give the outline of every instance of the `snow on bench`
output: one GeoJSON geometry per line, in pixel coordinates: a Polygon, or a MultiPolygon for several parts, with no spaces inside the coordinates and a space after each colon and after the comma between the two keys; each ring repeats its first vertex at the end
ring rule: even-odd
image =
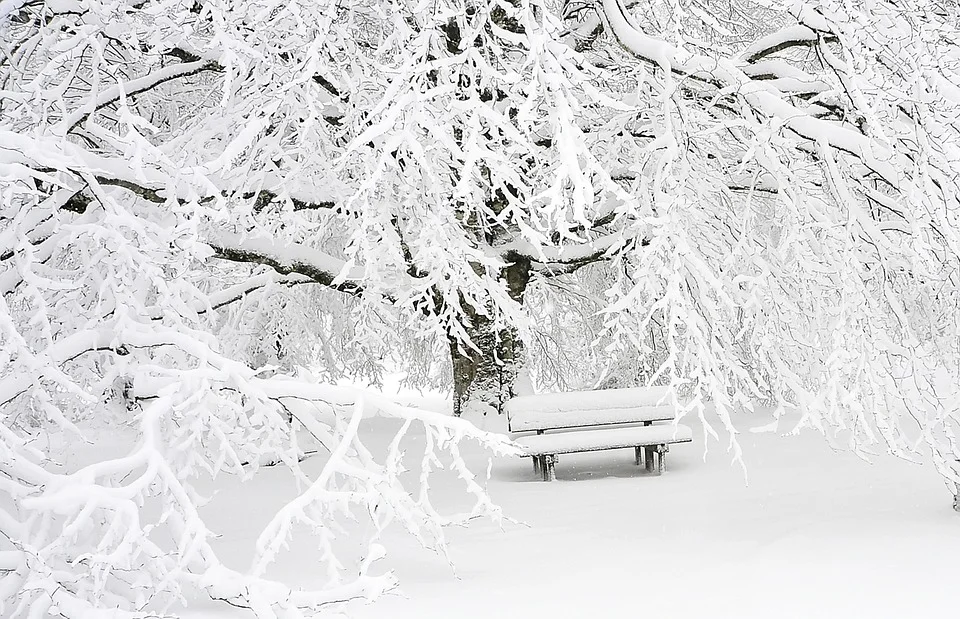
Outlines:
{"type": "Polygon", "coordinates": [[[510,432],[519,432],[587,426],[672,420],[674,416],[673,406],[660,404],[667,398],[668,392],[666,387],[630,388],[518,396],[506,401],[504,408],[508,416],[510,432]]]}
{"type": "Polygon", "coordinates": [[[519,396],[508,401],[505,406],[512,438],[534,462],[534,470],[542,473],[545,482],[555,479],[554,467],[558,454],[634,447],[636,464],[645,463],[646,470],[661,473],[664,467],[664,457],[669,444],[690,442],[693,436],[689,427],[673,423],[653,425],[654,422],[673,421],[674,407],[660,403],[667,399],[667,387],[635,388],[519,396]],[[535,431],[535,435],[515,435],[535,431]]]}
{"type": "Polygon", "coordinates": [[[654,426],[637,426],[621,428],[612,431],[606,428],[593,430],[585,430],[561,432],[550,434],[531,435],[514,440],[524,451],[526,456],[550,454],[555,455],[588,451],[595,451],[649,445],[668,444],[692,441],[692,431],[688,426],[677,424],[667,424],[654,426]]]}

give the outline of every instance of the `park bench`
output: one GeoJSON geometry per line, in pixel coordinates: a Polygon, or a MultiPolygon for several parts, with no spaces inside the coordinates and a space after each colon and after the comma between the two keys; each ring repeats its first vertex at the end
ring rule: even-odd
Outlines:
{"type": "Polygon", "coordinates": [[[617,389],[518,396],[507,401],[504,407],[512,440],[521,447],[523,456],[532,458],[535,472],[541,474],[544,481],[555,480],[555,465],[560,454],[627,448],[633,447],[636,465],[643,463],[648,472],[660,474],[664,471],[664,459],[670,444],[690,442],[693,436],[689,427],[673,423],[675,416],[673,406],[661,404],[666,398],[668,389],[657,387],[617,389]]]}

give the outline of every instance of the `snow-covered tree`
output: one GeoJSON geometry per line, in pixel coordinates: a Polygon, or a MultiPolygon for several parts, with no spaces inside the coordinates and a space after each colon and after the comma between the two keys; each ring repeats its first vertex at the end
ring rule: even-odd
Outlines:
{"type": "Polygon", "coordinates": [[[263,579],[263,570],[298,519],[311,523],[329,551],[331,523],[344,510],[362,507],[379,526],[397,517],[429,545],[441,539],[443,519],[421,492],[403,486],[401,440],[411,423],[422,423],[429,438],[423,469],[434,467],[432,450],[447,450],[483,514],[498,515],[459,457],[458,440],[471,437],[498,451],[509,447],[461,420],[375,402],[326,385],[342,375],[376,377],[399,359],[419,380],[449,383],[456,411],[503,403],[525,358],[548,380],[575,369],[592,378],[597,367],[629,372],[619,380],[670,384],[685,414],[712,404],[738,458],[731,413],[759,398],[803,411],[802,422],[859,450],[877,444],[905,457],[930,459],[955,487],[960,367],[958,256],[960,225],[960,30],[954,2],[718,0],[603,1],[479,0],[317,2],[201,0],[0,0],[0,489],[0,599],[15,615],[52,609],[73,618],[93,607],[120,608],[134,616],[193,586],[267,617],[383,590],[390,582],[367,574],[343,584],[331,549],[328,588],[306,594],[263,579]],[[191,477],[254,468],[264,460],[280,460],[309,485],[264,533],[255,566],[243,575],[227,571],[211,547],[191,477]],[[96,424],[136,424],[140,442],[131,454],[64,471],[34,438],[55,429],[78,433],[96,424]],[[373,455],[356,436],[360,417],[375,409],[405,421],[388,453],[373,455]],[[319,479],[305,480],[297,462],[299,428],[330,452],[319,479]]]}

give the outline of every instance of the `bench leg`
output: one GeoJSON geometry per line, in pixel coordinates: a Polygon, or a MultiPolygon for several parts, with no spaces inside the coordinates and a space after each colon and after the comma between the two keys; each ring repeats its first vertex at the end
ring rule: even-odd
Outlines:
{"type": "Polygon", "coordinates": [[[534,455],[533,457],[532,455],[533,465],[533,469],[535,474],[540,474],[540,456],[534,455]]]}
{"type": "Polygon", "coordinates": [[[544,455],[541,465],[543,473],[543,481],[555,481],[555,471],[556,455],[544,455]]]}
{"type": "MultiPolygon", "coordinates": [[[[645,471],[649,473],[654,471],[654,451],[652,447],[648,446],[643,447],[637,447],[637,465],[639,465],[642,460],[645,466],[645,471]]],[[[652,425],[653,421],[644,421],[642,426],[647,427],[652,425]]]]}
{"type": "Polygon", "coordinates": [[[665,444],[661,444],[656,447],[657,459],[657,475],[662,474],[665,470],[665,454],[669,451],[669,447],[665,444]]]}
{"type": "Polygon", "coordinates": [[[645,446],[642,448],[644,453],[645,471],[648,473],[652,473],[654,470],[654,462],[655,452],[652,446],[645,446]]]}
{"type": "Polygon", "coordinates": [[[635,446],[635,465],[640,465],[643,461],[643,448],[639,446],[635,446]]]}

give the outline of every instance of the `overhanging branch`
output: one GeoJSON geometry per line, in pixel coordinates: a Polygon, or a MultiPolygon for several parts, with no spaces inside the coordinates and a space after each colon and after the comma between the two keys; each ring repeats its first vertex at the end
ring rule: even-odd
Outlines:
{"type": "Polygon", "coordinates": [[[827,122],[798,109],[774,87],[751,79],[733,61],[693,55],[678,49],[665,41],[649,36],[635,26],[620,0],[602,0],[604,17],[609,29],[623,47],[639,60],[654,63],[668,71],[692,77],[708,74],[711,81],[720,87],[737,93],[741,99],[762,116],[777,119],[784,127],[803,139],[822,144],[855,157],[885,183],[898,191],[903,189],[903,177],[901,170],[911,169],[910,162],[893,149],[870,139],[857,130],[827,122]]]}
{"type": "Polygon", "coordinates": [[[832,42],[837,40],[836,36],[831,33],[819,32],[805,25],[796,24],[782,29],[759,39],[745,49],[741,54],[741,58],[748,63],[755,63],[761,59],[785,50],[797,47],[812,47],[822,42],[832,42]]]}
{"type": "MultiPolygon", "coordinates": [[[[351,294],[359,294],[362,290],[360,283],[363,277],[363,269],[349,268],[345,261],[299,243],[280,243],[261,237],[246,237],[216,230],[206,240],[218,258],[230,261],[263,264],[286,276],[298,275],[333,289],[351,294]]],[[[107,177],[96,173],[93,177],[99,184],[125,189],[150,202],[162,204],[167,201],[163,189],[144,185],[127,178],[107,177]]],[[[79,191],[69,196],[60,208],[79,214],[84,214],[96,199],[79,191]]],[[[294,206],[295,210],[335,207],[333,202],[310,202],[296,199],[294,206]]],[[[278,196],[270,190],[262,190],[257,194],[257,203],[267,204],[278,196]]],[[[246,292],[238,290],[235,295],[215,306],[220,306],[242,297],[246,292]]]]}
{"type": "Polygon", "coordinates": [[[64,122],[70,132],[88,118],[93,113],[119,100],[123,97],[139,94],[150,90],[161,84],[172,80],[186,77],[206,71],[219,71],[223,69],[220,64],[213,61],[198,60],[193,62],[179,63],[163,67],[147,75],[107,89],[100,94],[92,105],[92,109],[78,110],[66,118],[64,122]]]}
{"type": "Polygon", "coordinates": [[[229,261],[262,264],[270,267],[282,275],[298,274],[308,277],[315,282],[336,290],[351,294],[360,294],[363,289],[360,283],[363,276],[362,269],[350,268],[346,262],[307,246],[297,243],[280,244],[262,237],[244,237],[234,234],[221,232],[212,234],[207,240],[208,245],[214,250],[215,257],[229,261]]]}

